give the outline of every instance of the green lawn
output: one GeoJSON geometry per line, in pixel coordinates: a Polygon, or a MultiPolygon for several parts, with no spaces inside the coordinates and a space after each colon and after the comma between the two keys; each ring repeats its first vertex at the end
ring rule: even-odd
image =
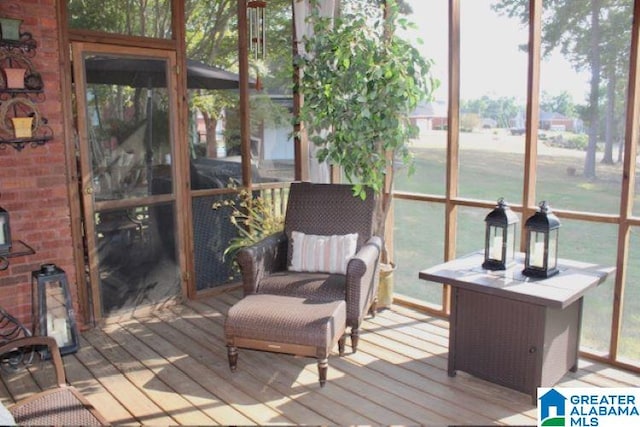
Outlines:
{"type": "MultiPolygon", "coordinates": [[[[401,200],[395,200],[394,252],[398,267],[395,277],[396,292],[437,304],[441,303],[441,286],[418,280],[418,271],[443,260],[444,222],[444,210],[443,205],[401,200]]],[[[621,165],[597,165],[597,180],[587,181],[581,176],[584,158],[580,153],[570,152],[560,156],[557,151],[550,155],[540,154],[538,164],[537,200],[548,200],[552,208],[616,214],[619,210],[621,189],[621,165]]],[[[521,204],[523,181],[523,154],[467,148],[460,151],[460,196],[491,201],[503,197],[514,204],[521,204]]],[[[560,257],[578,259],[605,265],[616,265],[617,225],[561,219],[559,251],[560,257]]],[[[613,299],[613,277],[597,289],[589,293],[585,299],[582,339],[583,346],[602,351],[608,351],[613,299]]],[[[445,186],[445,148],[414,148],[416,172],[409,178],[402,173],[397,177],[396,189],[419,193],[443,195],[445,186]]],[[[624,299],[623,335],[620,341],[620,355],[640,362],[640,314],[640,292],[638,288],[640,281],[640,264],[628,261],[627,281],[624,299]]],[[[484,243],[484,217],[488,212],[480,209],[460,208],[458,222],[457,253],[461,255],[482,248],[484,243]]],[[[632,235],[629,261],[640,258],[640,240],[632,235]]]]}

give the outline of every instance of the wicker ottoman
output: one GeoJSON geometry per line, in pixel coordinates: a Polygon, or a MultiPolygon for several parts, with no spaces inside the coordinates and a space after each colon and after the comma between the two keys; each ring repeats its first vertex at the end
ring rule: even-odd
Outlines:
{"type": "Polygon", "coordinates": [[[235,371],[237,366],[238,348],[242,348],[318,358],[319,384],[323,387],[327,378],[328,357],[337,342],[340,356],[344,354],[346,318],[346,301],[314,301],[307,299],[278,295],[256,294],[247,296],[234,305],[229,311],[225,323],[225,334],[228,350],[229,363],[231,371],[235,371]]]}

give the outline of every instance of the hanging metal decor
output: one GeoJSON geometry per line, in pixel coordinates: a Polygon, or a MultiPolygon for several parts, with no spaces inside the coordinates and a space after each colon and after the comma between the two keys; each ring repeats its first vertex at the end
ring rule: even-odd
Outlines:
{"type": "Polygon", "coordinates": [[[266,1],[256,0],[249,0],[247,4],[249,39],[249,50],[254,60],[264,60],[266,56],[266,1]]]}

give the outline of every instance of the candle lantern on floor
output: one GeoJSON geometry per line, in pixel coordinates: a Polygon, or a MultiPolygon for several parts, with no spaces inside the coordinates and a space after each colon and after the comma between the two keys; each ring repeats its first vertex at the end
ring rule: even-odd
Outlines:
{"type": "Polygon", "coordinates": [[[9,213],[4,209],[0,207],[0,255],[4,255],[8,254],[10,250],[12,245],[9,221],[9,213]]]}
{"type": "Polygon", "coordinates": [[[525,248],[525,267],[522,273],[527,276],[534,277],[546,278],[558,273],[557,263],[558,251],[558,239],[560,224],[559,220],[552,212],[550,207],[546,201],[540,203],[538,211],[525,222],[526,243],[525,248]]]}
{"type": "Polygon", "coordinates": [[[40,270],[32,271],[32,315],[34,324],[33,335],[49,336],[55,339],[62,355],[77,352],[79,345],[79,340],[74,310],[71,301],[66,273],[54,264],[43,264],[40,270]]]}
{"type": "Polygon", "coordinates": [[[505,270],[514,262],[516,227],[519,221],[518,217],[508,206],[504,199],[500,198],[495,209],[488,214],[485,219],[486,225],[485,248],[484,260],[482,267],[488,270],[505,270]]]}

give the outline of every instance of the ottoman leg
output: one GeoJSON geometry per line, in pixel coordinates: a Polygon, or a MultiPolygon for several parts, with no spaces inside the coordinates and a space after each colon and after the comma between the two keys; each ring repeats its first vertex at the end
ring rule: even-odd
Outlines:
{"type": "Polygon", "coordinates": [[[325,383],[326,383],[328,367],[328,358],[321,358],[323,359],[318,359],[318,367],[319,377],[320,387],[324,387],[325,383]]]}
{"type": "Polygon", "coordinates": [[[235,373],[237,366],[238,355],[238,351],[237,347],[233,346],[228,346],[228,357],[230,370],[235,373]]]}
{"type": "Polygon", "coordinates": [[[352,327],[351,330],[351,342],[353,353],[356,353],[359,339],[359,329],[352,327]]]}

